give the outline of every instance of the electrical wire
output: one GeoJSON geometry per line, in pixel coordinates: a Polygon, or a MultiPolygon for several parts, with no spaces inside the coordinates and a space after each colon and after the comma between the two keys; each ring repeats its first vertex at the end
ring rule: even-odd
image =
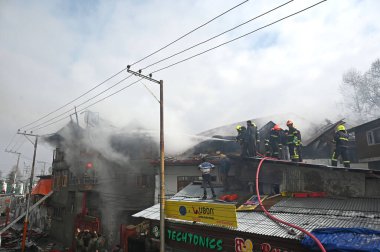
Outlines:
{"type": "MultiPolygon", "coordinates": [[[[92,106],[114,95],[124,90],[141,81],[142,79],[142,78],[138,80],[134,82],[133,82],[126,86],[111,94],[91,104],[84,108],[77,111],[78,113],[83,111],[92,106]]],[[[36,131],[54,124],[63,120],[69,117],[65,117],[48,124],[35,129],[36,131]]]]}
{"type": "Polygon", "coordinates": [[[6,145],[5,151],[7,151],[9,146],[10,146],[12,142],[16,136],[18,134],[14,134],[11,139],[7,146],[6,145]]]}
{"type": "Polygon", "coordinates": [[[97,88],[107,82],[120,74],[126,70],[128,68],[124,68],[110,77],[98,84],[94,87],[84,93],[78,97],[74,99],[62,106],[55,110],[40,118],[20,128],[21,129],[22,129],[35,123],[41,120],[58,111],[72,103],[78,100],[84,96],[97,88]]]}
{"type": "MultiPolygon", "coordinates": [[[[131,73],[130,75],[124,78],[117,82],[113,85],[99,93],[83,102],[76,106],[77,107],[79,107],[85,104],[99,96],[104,93],[108,91],[114,87],[120,84],[131,77],[132,76],[134,76],[131,73]]],[[[70,109],[46,121],[33,127],[27,129],[27,131],[32,130],[39,127],[43,125],[68,113],[72,111],[74,109],[70,109]]]]}
{"type": "Polygon", "coordinates": [[[235,6],[222,13],[208,21],[188,32],[172,42],[164,46],[157,50],[145,57],[137,61],[130,65],[131,66],[132,66],[144,60],[161,51],[171,45],[177,42],[183,38],[189,35],[195,31],[205,26],[213,21],[229,12],[247,2],[249,1],[247,0],[243,2],[242,2],[235,6]]]}
{"type": "Polygon", "coordinates": [[[150,67],[167,60],[173,57],[181,54],[187,51],[196,47],[212,40],[220,36],[236,29],[253,21],[258,18],[268,14],[269,13],[286,5],[294,1],[295,0],[291,0],[287,2],[276,7],[257,16],[249,20],[234,27],[216,35],[208,39],[198,43],[192,46],[173,54],[167,57],[148,65],[141,69],[142,70],[144,70],[150,67]]]}
{"type": "MultiPolygon", "coordinates": [[[[194,32],[199,29],[205,26],[215,20],[231,11],[249,1],[250,0],[246,0],[242,2],[227,10],[206,22],[197,27],[183,35],[166,45],[135,62],[130,66],[132,66],[150,57],[163,50],[194,32]]],[[[120,74],[127,70],[127,67],[123,68],[123,69],[109,77],[105,80],[95,86],[76,98],[70,101],[53,111],[38,119],[19,128],[20,129],[22,129],[34,124],[39,121],[46,118],[56,112],[60,110],[78,100],[94,90],[120,74]]]]}
{"type": "MultiPolygon", "coordinates": [[[[232,42],[244,37],[260,30],[267,27],[279,22],[285,19],[300,13],[317,5],[323,2],[327,1],[328,0],[324,0],[317,3],[299,11],[280,19],[276,20],[276,21],[261,27],[255,30],[243,35],[236,38],[223,43],[202,52],[194,55],[185,59],[169,65],[154,71],[151,73],[155,73],[176,65],[180,63],[184,62],[198,56],[215,49],[224,45],[232,42]]],[[[46,127],[63,120],[63,119],[58,120],[50,124],[40,127],[46,123],[51,121],[65,114],[70,111],[66,111],[66,112],[60,115],[55,117],[52,119],[38,125],[29,129],[34,129],[38,130],[46,127]]],[[[271,10],[257,17],[262,16],[270,12],[287,4],[291,2],[292,1],[290,1],[271,10]]],[[[94,97],[81,104],[79,105],[82,105],[90,100],[92,100],[94,97]]],[[[101,93],[95,96],[96,97],[103,93],[102,91],[101,93]]],[[[87,108],[91,106],[95,104],[93,104],[85,108],[87,108]]],[[[107,88],[104,92],[109,89],[111,88],[107,88]]],[[[120,83],[119,81],[118,83],[114,85],[114,86],[120,83]]],[[[109,97],[111,96],[107,96],[107,98],[109,97]]],[[[126,77],[129,78],[130,76],[126,77]]],[[[251,21],[246,21],[249,22],[251,21]]],[[[100,101],[96,102],[97,103],[100,101]]]]}
{"type": "Polygon", "coordinates": [[[286,19],[305,11],[322,3],[328,0],[324,0],[319,2],[301,10],[284,17],[261,27],[233,39],[225,42],[213,47],[201,52],[189,57],[171,64],[164,67],[158,69],[150,73],[156,73],[174,66],[178,64],[182,63],[191,59],[218,48],[222,46],[230,43],[240,39],[256,32],[263,29],[273,25],[286,19]]]}

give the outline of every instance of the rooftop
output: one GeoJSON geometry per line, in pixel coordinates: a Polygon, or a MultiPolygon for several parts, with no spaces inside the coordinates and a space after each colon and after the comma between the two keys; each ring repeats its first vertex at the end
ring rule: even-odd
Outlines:
{"type": "MultiPolygon", "coordinates": [[[[285,221],[295,224],[309,231],[319,228],[364,228],[380,230],[380,199],[358,198],[299,198],[279,197],[278,202],[272,206],[269,210],[274,216],[285,221]]],[[[257,211],[241,212],[236,212],[238,225],[236,229],[238,231],[262,235],[272,236],[291,239],[301,239],[301,233],[286,226],[278,224],[270,219],[262,212],[257,211]]],[[[203,194],[203,190],[200,185],[191,184],[176,194],[171,200],[186,201],[198,201],[199,196],[203,194]]],[[[132,217],[140,217],[152,220],[160,220],[160,206],[158,204],[137,213],[132,217]]],[[[193,223],[189,221],[174,219],[168,219],[172,222],[187,223],[192,225],[213,226],[213,225],[201,223],[193,223]]],[[[219,188],[215,188],[217,194],[221,192],[219,188]]],[[[227,227],[217,227],[221,229],[227,227]]]]}

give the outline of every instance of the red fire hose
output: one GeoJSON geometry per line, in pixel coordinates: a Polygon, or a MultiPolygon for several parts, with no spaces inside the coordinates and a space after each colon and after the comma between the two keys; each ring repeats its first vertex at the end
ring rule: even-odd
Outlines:
{"type": "Polygon", "coordinates": [[[267,159],[272,159],[268,157],[263,157],[260,162],[257,169],[256,176],[256,191],[259,203],[261,208],[267,216],[271,219],[275,221],[291,227],[296,229],[311,237],[317,244],[319,248],[320,248],[322,252],[326,252],[326,251],[321,242],[312,234],[304,229],[293,224],[289,223],[277,218],[269,213],[265,208],[262,203],[260,196],[259,189],[259,173],[263,162],[267,159]]]}

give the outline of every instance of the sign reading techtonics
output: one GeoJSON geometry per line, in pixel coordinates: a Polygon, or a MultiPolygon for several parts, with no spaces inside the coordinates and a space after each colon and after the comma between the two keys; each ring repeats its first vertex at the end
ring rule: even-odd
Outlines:
{"type": "Polygon", "coordinates": [[[166,200],[165,213],[167,218],[171,218],[191,221],[200,222],[225,226],[232,227],[237,227],[236,208],[235,204],[214,203],[186,201],[182,201],[166,200]]]}
{"type": "Polygon", "coordinates": [[[171,229],[167,229],[167,238],[170,240],[175,241],[181,243],[185,243],[194,246],[196,246],[213,250],[219,251],[223,250],[223,241],[220,239],[218,239],[194,233],[180,231],[171,229]]]}

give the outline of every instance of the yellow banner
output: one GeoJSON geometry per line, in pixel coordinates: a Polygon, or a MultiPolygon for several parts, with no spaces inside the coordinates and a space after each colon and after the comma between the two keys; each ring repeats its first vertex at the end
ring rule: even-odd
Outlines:
{"type": "Polygon", "coordinates": [[[199,202],[189,201],[183,201],[167,200],[165,206],[165,213],[167,218],[179,219],[183,220],[200,222],[237,228],[236,208],[235,204],[221,203],[199,202]]]}

